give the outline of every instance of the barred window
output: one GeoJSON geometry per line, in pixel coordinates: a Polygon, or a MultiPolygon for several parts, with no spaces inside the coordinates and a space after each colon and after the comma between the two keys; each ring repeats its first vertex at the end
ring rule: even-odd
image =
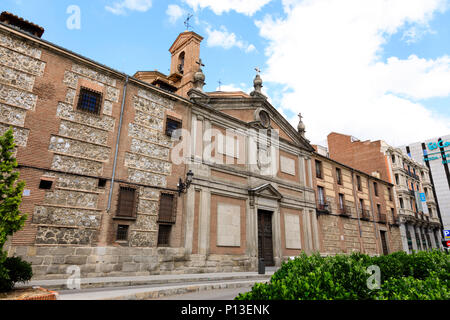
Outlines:
{"type": "Polygon", "coordinates": [[[128,237],[128,232],[129,226],[127,225],[118,225],[117,233],[116,236],[116,240],[119,241],[127,241],[128,237]]]}
{"type": "Polygon", "coordinates": [[[172,225],[168,225],[162,224],[160,226],[159,224],[158,241],[158,246],[160,247],[169,246],[170,240],[170,234],[172,227],[172,225]]]}
{"type": "Polygon", "coordinates": [[[79,98],[78,102],[77,109],[78,110],[94,114],[100,114],[101,105],[102,101],[102,94],[98,92],[82,87],[80,90],[79,98]]]}
{"type": "Polygon", "coordinates": [[[120,186],[117,216],[126,217],[133,217],[135,216],[136,206],[137,199],[136,198],[137,192],[136,194],[136,189],[130,187],[120,186]]]}
{"type": "Polygon", "coordinates": [[[173,194],[165,193],[161,193],[160,198],[160,205],[159,212],[158,223],[165,223],[174,224],[176,221],[176,198],[173,194]]]}

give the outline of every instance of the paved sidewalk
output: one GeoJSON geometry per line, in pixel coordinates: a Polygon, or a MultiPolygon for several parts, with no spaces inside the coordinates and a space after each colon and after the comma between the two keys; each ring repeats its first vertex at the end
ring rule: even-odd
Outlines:
{"type": "Polygon", "coordinates": [[[199,274],[159,275],[132,277],[81,278],[81,290],[67,290],[67,279],[51,280],[38,280],[32,281],[22,286],[39,286],[44,288],[59,291],[59,300],[137,300],[154,299],[167,296],[217,289],[251,288],[257,282],[268,282],[275,271],[267,271],[265,275],[260,275],[256,272],[217,273],[199,274]]]}

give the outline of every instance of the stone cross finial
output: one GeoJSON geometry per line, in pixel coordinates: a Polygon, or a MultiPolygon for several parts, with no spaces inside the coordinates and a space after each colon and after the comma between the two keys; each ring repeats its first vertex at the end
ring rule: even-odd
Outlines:
{"type": "Polygon", "coordinates": [[[259,67],[256,67],[255,70],[256,71],[259,76],[261,72],[261,71],[259,67]]]}
{"type": "Polygon", "coordinates": [[[219,86],[219,91],[221,91],[221,87],[222,83],[220,79],[218,82],[219,86]]]}
{"type": "Polygon", "coordinates": [[[304,138],[305,135],[306,130],[305,132],[305,130],[306,128],[302,120],[303,118],[303,117],[301,113],[298,114],[299,118],[298,131],[304,138]]]}

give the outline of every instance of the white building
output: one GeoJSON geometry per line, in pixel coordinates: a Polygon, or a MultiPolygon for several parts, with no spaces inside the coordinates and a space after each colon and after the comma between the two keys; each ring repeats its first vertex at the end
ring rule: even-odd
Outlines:
{"type": "Polygon", "coordinates": [[[406,146],[401,147],[402,151],[413,159],[425,165],[429,168],[432,185],[432,190],[437,200],[437,210],[445,230],[450,230],[450,135],[446,135],[421,142],[412,143],[406,146]]]}

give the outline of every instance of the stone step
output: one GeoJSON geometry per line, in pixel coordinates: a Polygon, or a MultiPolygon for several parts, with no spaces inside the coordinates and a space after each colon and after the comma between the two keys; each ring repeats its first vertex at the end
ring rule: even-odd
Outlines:
{"type": "Polygon", "coordinates": [[[242,292],[250,291],[252,286],[256,283],[264,283],[269,281],[269,279],[229,281],[216,281],[199,283],[185,284],[179,284],[181,283],[161,285],[150,287],[113,288],[105,290],[98,289],[84,290],[76,292],[64,291],[59,293],[58,300],[148,300],[175,295],[204,291],[223,289],[227,289],[242,288],[242,292]]]}
{"type": "MultiPolygon", "coordinates": [[[[137,276],[131,277],[110,277],[88,278],[80,278],[80,289],[124,287],[151,285],[179,284],[198,282],[210,282],[254,280],[266,280],[270,279],[274,272],[269,270],[265,275],[260,275],[255,272],[214,273],[202,274],[190,274],[168,275],[137,276]]],[[[38,286],[51,290],[68,290],[68,279],[59,279],[57,280],[33,280],[25,284],[16,284],[17,288],[21,287],[38,286]]]]}

